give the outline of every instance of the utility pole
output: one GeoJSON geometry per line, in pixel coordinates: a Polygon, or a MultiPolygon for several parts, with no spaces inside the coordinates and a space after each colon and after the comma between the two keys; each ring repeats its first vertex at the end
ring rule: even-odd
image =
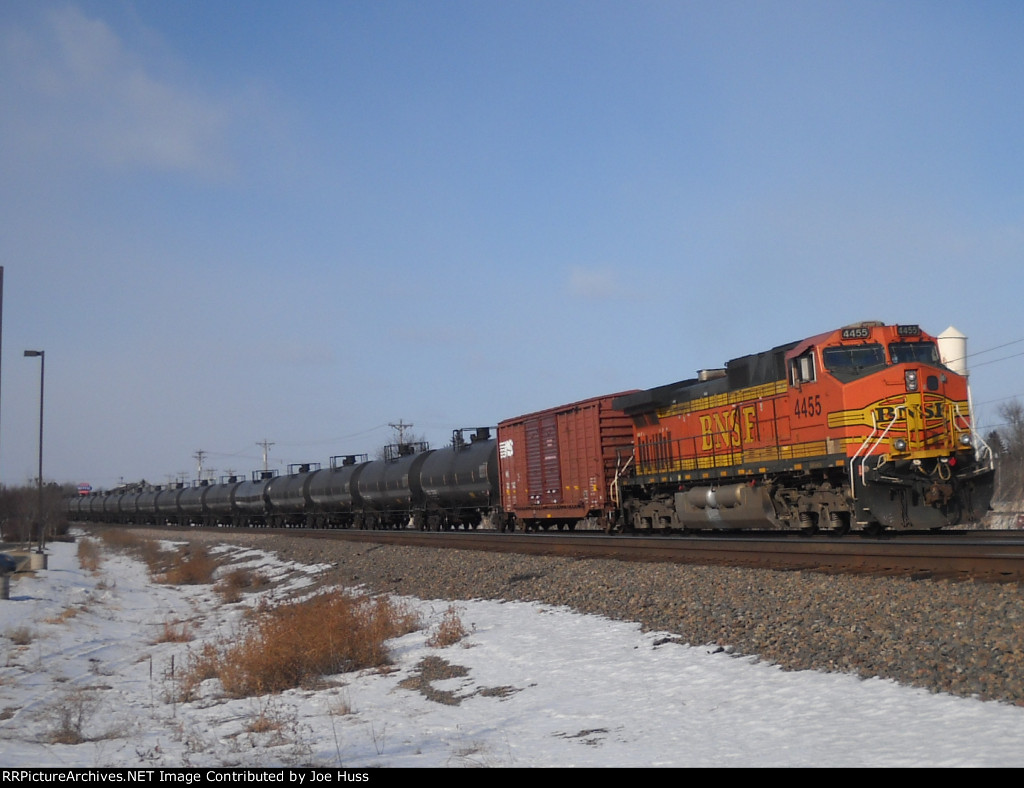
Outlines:
{"type": "Polygon", "coordinates": [[[3,280],[4,270],[3,266],[0,266],[0,359],[2,359],[2,324],[3,302],[3,280]]]}
{"type": "Polygon", "coordinates": [[[198,466],[197,471],[197,479],[200,480],[202,479],[203,469],[203,460],[207,453],[206,451],[202,450],[197,450],[192,456],[197,459],[198,466]]]}
{"type": "Polygon", "coordinates": [[[269,472],[268,458],[269,448],[275,444],[265,439],[261,442],[258,441],[256,445],[262,447],[263,451],[263,468],[264,472],[269,472]]]}
{"type": "Polygon", "coordinates": [[[38,497],[38,508],[37,515],[38,519],[39,537],[38,552],[43,554],[45,546],[45,522],[43,514],[43,427],[44,405],[45,357],[45,350],[24,350],[24,357],[40,357],[40,390],[39,423],[38,475],[37,481],[38,497]]]}
{"type": "Polygon", "coordinates": [[[398,423],[389,423],[389,426],[398,432],[398,443],[403,446],[406,444],[405,437],[405,430],[410,429],[415,425],[411,424],[406,424],[400,419],[398,423]]]}

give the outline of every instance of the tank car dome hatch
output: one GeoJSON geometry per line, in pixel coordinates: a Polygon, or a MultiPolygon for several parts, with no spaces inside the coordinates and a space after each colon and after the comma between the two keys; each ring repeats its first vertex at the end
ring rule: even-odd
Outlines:
{"type": "Polygon", "coordinates": [[[942,363],[952,371],[966,377],[968,373],[966,362],[967,352],[967,337],[954,327],[952,325],[936,338],[942,363]]]}

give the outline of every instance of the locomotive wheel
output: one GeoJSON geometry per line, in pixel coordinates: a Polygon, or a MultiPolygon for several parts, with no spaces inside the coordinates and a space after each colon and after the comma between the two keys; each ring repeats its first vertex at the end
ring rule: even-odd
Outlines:
{"type": "Polygon", "coordinates": [[[839,536],[843,536],[849,533],[851,527],[850,522],[850,517],[849,513],[842,512],[834,513],[830,514],[830,520],[832,527],[829,532],[832,535],[839,536]]]}
{"type": "Polygon", "coordinates": [[[800,525],[799,529],[801,536],[814,536],[818,531],[817,518],[817,513],[803,511],[799,513],[799,521],[800,525]]]}

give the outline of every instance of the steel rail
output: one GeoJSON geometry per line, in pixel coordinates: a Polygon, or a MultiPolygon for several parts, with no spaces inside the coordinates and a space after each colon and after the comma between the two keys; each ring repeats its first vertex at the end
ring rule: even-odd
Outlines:
{"type": "Polygon", "coordinates": [[[1008,582],[1024,581],[1024,539],[1008,535],[1004,540],[938,537],[807,539],[755,537],[731,538],[646,536],[637,538],[599,535],[533,535],[472,532],[427,533],[410,531],[300,531],[286,528],[281,533],[410,546],[532,554],[579,558],[740,566],[778,570],[899,575],[922,578],[1008,582]]]}

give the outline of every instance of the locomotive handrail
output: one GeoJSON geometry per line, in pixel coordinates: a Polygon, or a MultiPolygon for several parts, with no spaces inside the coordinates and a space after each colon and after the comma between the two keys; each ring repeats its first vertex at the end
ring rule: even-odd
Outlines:
{"type": "Polygon", "coordinates": [[[878,431],[877,414],[872,411],[872,418],[873,424],[872,431],[855,454],[851,461],[850,471],[851,475],[851,491],[855,490],[854,481],[854,474],[857,461],[860,457],[860,474],[862,485],[865,481],[865,468],[867,460],[874,455],[875,450],[885,438],[900,416],[901,411],[906,410],[905,404],[894,407],[894,416],[866,453],[861,459],[861,454],[878,431]]]}
{"type": "Polygon", "coordinates": [[[851,460],[850,467],[850,474],[851,492],[856,498],[855,473],[856,463],[861,454],[870,442],[878,429],[877,422],[877,416],[873,411],[872,416],[873,423],[871,432],[861,445],[851,460]]]}
{"type": "Polygon", "coordinates": [[[976,440],[980,445],[975,445],[975,460],[980,463],[984,460],[990,468],[994,468],[994,453],[989,445],[980,434],[973,429],[973,419],[969,422],[964,414],[960,412],[960,403],[955,403],[952,412],[954,427],[958,427],[969,432],[973,440],[976,440]]]}
{"type": "Polygon", "coordinates": [[[616,467],[616,469],[609,492],[610,498],[617,508],[621,499],[619,483],[620,478],[635,458],[635,454],[631,454],[625,464],[620,467],[616,467]]]}

